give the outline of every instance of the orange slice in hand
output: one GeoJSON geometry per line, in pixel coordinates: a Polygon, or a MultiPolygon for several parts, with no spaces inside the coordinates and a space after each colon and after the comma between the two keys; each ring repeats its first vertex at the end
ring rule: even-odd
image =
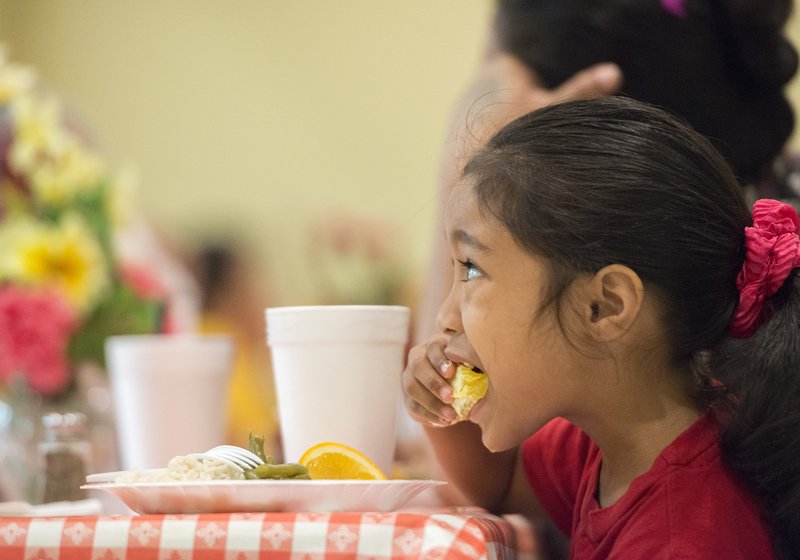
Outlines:
{"type": "Polygon", "coordinates": [[[488,390],[488,378],[486,374],[475,371],[466,365],[462,364],[457,367],[455,375],[450,383],[453,389],[453,400],[452,405],[458,416],[458,421],[467,420],[471,410],[476,403],[485,396],[488,390]]]}
{"type": "Polygon", "coordinates": [[[343,444],[334,442],[324,442],[309,448],[300,458],[299,463],[307,468],[311,479],[350,479],[373,480],[386,480],[386,476],[370,459],[360,452],[353,448],[343,444]]]}

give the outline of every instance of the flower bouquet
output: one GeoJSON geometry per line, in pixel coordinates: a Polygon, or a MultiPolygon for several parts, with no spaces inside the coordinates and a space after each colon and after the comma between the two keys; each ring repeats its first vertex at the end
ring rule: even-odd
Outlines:
{"type": "Polygon", "coordinates": [[[0,47],[0,499],[36,499],[36,473],[29,466],[36,457],[36,443],[41,440],[41,417],[49,411],[84,411],[90,423],[88,437],[105,455],[95,466],[114,465],[113,416],[104,368],[104,342],[110,335],[166,332],[166,293],[153,270],[122,261],[117,235],[126,221],[125,184],[121,176],[113,174],[67,118],[56,97],[41,87],[33,69],[8,62],[0,47]]]}
{"type": "Polygon", "coordinates": [[[49,399],[61,397],[74,388],[76,367],[84,363],[103,364],[105,338],[111,335],[161,332],[164,327],[164,300],[145,272],[127,267],[115,255],[114,233],[123,220],[122,185],[66,118],[57,98],[40,88],[33,70],[10,62],[0,53],[0,399],[15,386],[22,386],[49,399]]]}

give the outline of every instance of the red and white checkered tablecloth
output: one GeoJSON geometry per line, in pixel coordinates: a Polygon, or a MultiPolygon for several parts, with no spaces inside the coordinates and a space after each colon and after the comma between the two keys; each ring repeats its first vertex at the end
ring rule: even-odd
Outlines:
{"type": "Polygon", "coordinates": [[[415,559],[478,559],[533,558],[531,550],[519,556],[514,524],[503,518],[480,512],[426,513],[395,512],[391,513],[252,513],[24,518],[0,518],[0,560],[274,560],[415,559]]]}

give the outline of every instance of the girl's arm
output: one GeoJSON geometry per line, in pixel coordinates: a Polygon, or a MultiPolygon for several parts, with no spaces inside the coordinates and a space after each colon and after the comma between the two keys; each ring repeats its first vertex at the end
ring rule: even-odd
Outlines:
{"type": "Polygon", "coordinates": [[[532,520],[542,517],[543,511],[528,481],[517,449],[496,453],[489,452],[481,443],[479,426],[468,422],[463,422],[446,428],[425,427],[439,465],[447,481],[454,485],[461,495],[464,503],[479,506],[498,514],[515,513],[524,515],[532,520]]]}

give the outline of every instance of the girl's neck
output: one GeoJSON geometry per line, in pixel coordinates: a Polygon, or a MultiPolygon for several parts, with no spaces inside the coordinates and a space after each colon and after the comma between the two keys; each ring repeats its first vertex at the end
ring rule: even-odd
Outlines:
{"type": "Polygon", "coordinates": [[[701,413],[684,385],[678,384],[657,387],[656,379],[680,379],[680,375],[672,371],[648,376],[651,384],[643,386],[628,386],[621,398],[615,400],[592,417],[577,422],[598,445],[602,453],[602,463],[598,480],[597,498],[602,508],[615,503],[627,490],[634,479],[648,471],[660,453],[700,417],[701,413]]]}
{"type": "Polygon", "coordinates": [[[676,408],[662,418],[639,422],[633,422],[622,429],[611,442],[601,448],[603,458],[598,479],[597,498],[602,508],[606,507],[616,502],[627,491],[634,479],[650,470],[657,457],[682,433],[698,420],[700,414],[694,407],[676,408]]]}

